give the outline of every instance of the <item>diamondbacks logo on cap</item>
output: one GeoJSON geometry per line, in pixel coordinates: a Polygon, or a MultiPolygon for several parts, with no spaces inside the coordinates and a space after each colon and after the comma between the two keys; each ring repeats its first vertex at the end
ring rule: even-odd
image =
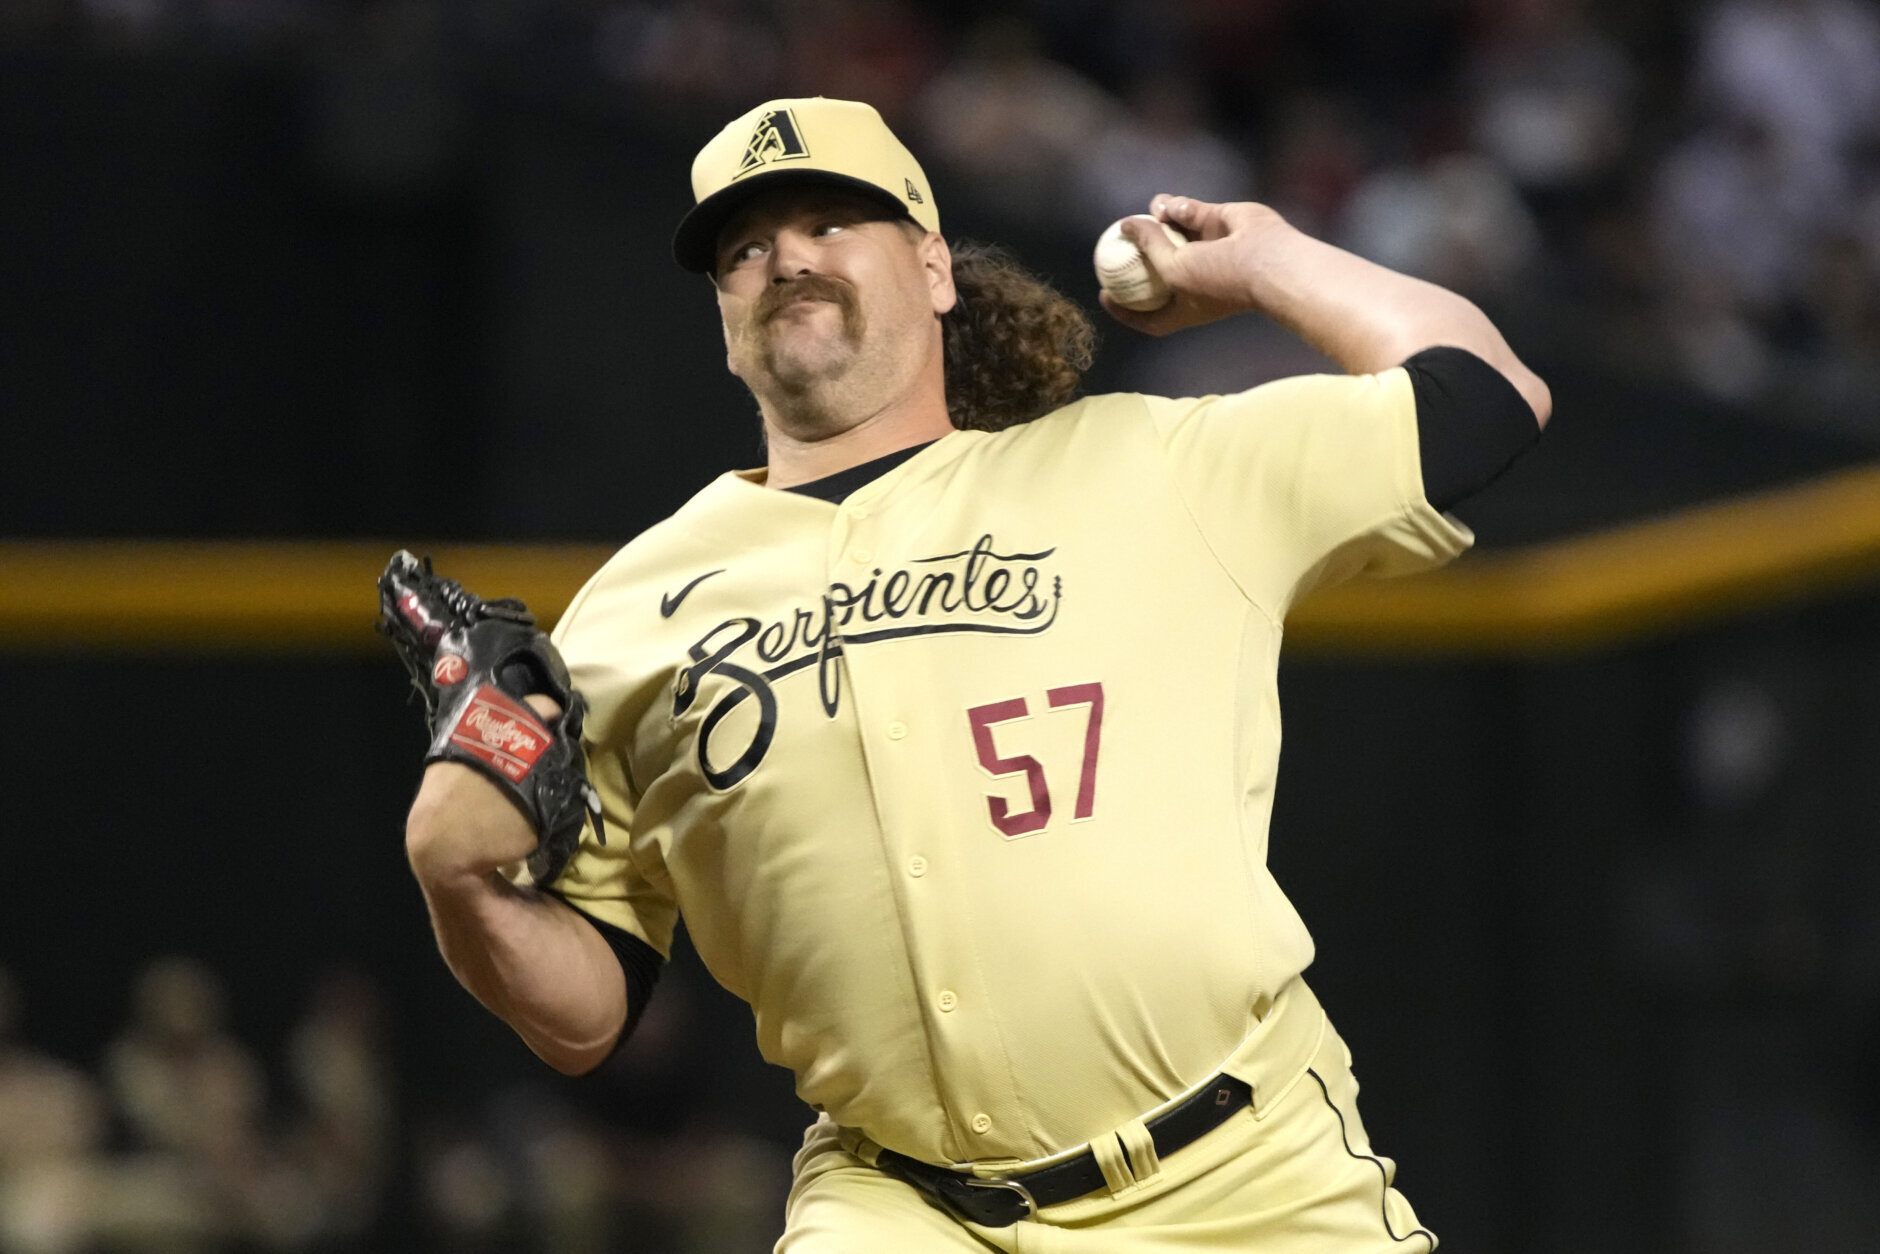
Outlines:
{"type": "Polygon", "coordinates": [[[810,154],[800,135],[792,111],[780,108],[766,113],[748,141],[742,162],[733,179],[740,178],[767,164],[779,161],[807,158],[810,154]]]}
{"type": "Polygon", "coordinates": [[[904,179],[907,199],[912,203],[919,204],[924,203],[924,197],[910,179],[904,179]]]}

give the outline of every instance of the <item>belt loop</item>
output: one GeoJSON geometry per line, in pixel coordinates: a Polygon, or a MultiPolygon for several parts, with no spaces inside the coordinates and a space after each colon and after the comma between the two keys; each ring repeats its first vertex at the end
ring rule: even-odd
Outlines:
{"type": "Polygon", "coordinates": [[[1135,1181],[1139,1184],[1147,1183],[1160,1173],[1160,1162],[1153,1137],[1140,1117],[1118,1128],[1116,1135],[1123,1147],[1135,1181]]]}
{"type": "Polygon", "coordinates": [[[1093,1138],[1089,1144],[1106,1186],[1112,1195],[1119,1194],[1133,1185],[1136,1181],[1122,1144],[1114,1133],[1105,1133],[1093,1138]]]}

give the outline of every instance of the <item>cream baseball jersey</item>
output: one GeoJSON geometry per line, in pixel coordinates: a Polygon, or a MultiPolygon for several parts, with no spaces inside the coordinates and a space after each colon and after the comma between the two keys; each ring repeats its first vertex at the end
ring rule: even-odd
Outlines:
{"type": "Polygon", "coordinates": [[[762,486],[760,472],[727,474],[624,548],[581,592],[554,634],[591,709],[585,744],[611,837],[604,847],[589,836],[556,887],[574,906],[667,952],[679,913],[712,974],[753,1007],[762,1055],[792,1070],[802,1098],[881,1145],[930,1162],[1030,1160],[1072,1148],[1222,1070],[1280,989],[1312,960],[1310,935],[1266,868],[1267,831],[1280,739],[1275,676],[1285,611],[1305,588],[1357,574],[1410,572],[1453,558],[1471,538],[1423,500],[1412,389],[1402,368],[1371,376],[1302,376],[1231,396],[1178,400],[1123,394],[1092,397],[1004,433],[953,432],[836,504],[762,486]]]}

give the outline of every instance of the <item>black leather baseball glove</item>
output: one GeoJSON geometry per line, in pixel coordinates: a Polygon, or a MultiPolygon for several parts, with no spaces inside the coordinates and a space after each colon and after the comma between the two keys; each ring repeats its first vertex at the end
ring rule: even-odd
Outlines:
{"type": "Polygon", "coordinates": [[[546,886],[558,877],[577,849],[585,818],[591,817],[598,837],[605,844],[599,797],[587,779],[579,741],[587,702],[573,687],[564,661],[522,602],[509,598],[486,601],[433,572],[430,561],[401,550],[393,555],[379,581],[380,614],[376,628],[392,641],[426,706],[432,741],[424,762],[453,761],[473,767],[494,781],[526,817],[538,836],[538,846],[526,861],[536,884],[546,886]],[[552,698],[563,710],[558,717],[544,721],[522,699],[534,693],[552,698]]]}

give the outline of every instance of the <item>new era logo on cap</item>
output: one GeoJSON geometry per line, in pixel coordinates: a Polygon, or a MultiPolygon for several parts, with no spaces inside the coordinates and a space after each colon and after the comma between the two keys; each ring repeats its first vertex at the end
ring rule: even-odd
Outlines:
{"type": "Polygon", "coordinates": [[[810,154],[803,141],[793,113],[789,108],[765,112],[747,143],[743,159],[733,179],[741,178],[773,162],[808,158],[810,154]]]}

